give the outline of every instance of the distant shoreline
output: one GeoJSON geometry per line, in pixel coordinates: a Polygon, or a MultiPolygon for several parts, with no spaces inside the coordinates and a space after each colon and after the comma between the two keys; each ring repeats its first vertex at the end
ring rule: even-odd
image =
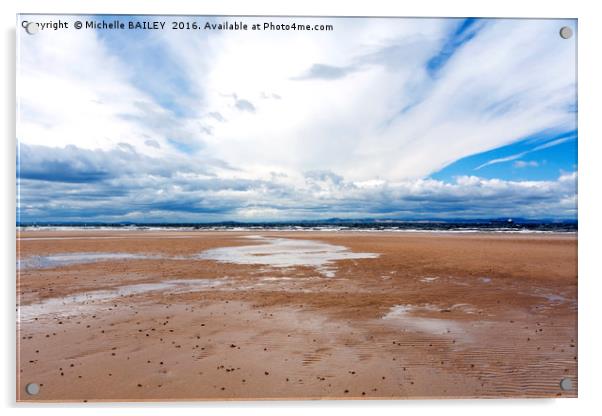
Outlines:
{"type": "Polygon", "coordinates": [[[560,225],[541,225],[530,227],[480,227],[476,226],[456,227],[393,227],[381,226],[377,227],[331,226],[307,226],[303,227],[295,226],[196,226],[192,227],[172,226],[17,226],[17,231],[21,232],[50,231],[107,231],[111,232],[154,231],[189,232],[326,232],[345,233],[349,232],[372,233],[434,233],[467,234],[485,233],[500,234],[577,234],[578,230],[576,224],[572,226],[564,224],[560,225]]]}
{"type": "Polygon", "coordinates": [[[522,234],[539,233],[578,233],[578,222],[574,220],[534,220],[524,219],[452,220],[444,221],[440,220],[404,221],[388,219],[362,219],[352,220],[334,218],[332,219],[311,221],[251,222],[246,223],[230,221],[207,223],[81,223],[74,222],[54,223],[25,223],[17,224],[17,231],[72,231],[87,230],[110,231],[230,231],[243,232],[267,232],[271,231],[286,232],[312,232],[401,232],[424,233],[518,233],[522,234]]]}

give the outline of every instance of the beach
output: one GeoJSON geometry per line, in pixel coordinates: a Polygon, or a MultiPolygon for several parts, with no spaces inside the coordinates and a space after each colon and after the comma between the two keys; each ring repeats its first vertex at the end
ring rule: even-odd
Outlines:
{"type": "Polygon", "coordinates": [[[577,235],[573,233],[301,232],[75,230],[27,231],[18,234],[17,329],[17,399],[21,401],[110,401],[347,399],[577,397],[577,235]],[[39,395],[25,394],[27,383],[40,384],[39,395]],[[571,381],[569,390],[559,388],[563,378],[571,381]]]}

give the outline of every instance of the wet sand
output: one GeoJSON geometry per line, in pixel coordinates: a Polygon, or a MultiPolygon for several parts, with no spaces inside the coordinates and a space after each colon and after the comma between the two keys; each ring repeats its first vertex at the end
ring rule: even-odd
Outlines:
{"type": "Polygon", "coordinates": [[[369,399],[487,397],[577,397],[577,239],[575,235],[511,234],[488,234],[272,232],[250,233],[236,232],[30,231],[21,233],[17,242],[22,265],[18,282],[18,401],[96,401],[363,398],[369,399]],[[32,397],[24,393],[27,383],[40,383],[40,393],[32,397]],[[563,377],[572,380],[572,389],[564,391],[559,388],[563,377]]]}

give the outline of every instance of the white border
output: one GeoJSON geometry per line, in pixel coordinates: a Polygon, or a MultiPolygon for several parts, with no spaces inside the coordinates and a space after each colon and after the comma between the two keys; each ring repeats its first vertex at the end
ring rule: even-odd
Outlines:
{"type": "Polygon", "coordinates": [[[175,411],[182,415],[199,413],[265,415],[286,413],[292,415],[311,413],[323,415],[341,411],[348,415],[372,413],[398,415],[402,412],[419,412],[423,414],[499,415],[518,412],[543,412],[547,415],[591,414],[602,406],[600,356],[602,349],[597,296],[602,295],[602,285],[597,260],[600,256],[600,243],[596,237],[600,234],[602,176],[600,170],[601,146],[600,117],[600,77],[602,73],[600,47],[602,39],[602,16],[596,13],[594,1],[549,1],[531,2],[523,0],[486,1],[468,0],[425,0],[406,2],[379,0],[357,1],[298,0],[294,1],[260,0],[251,1],[239,0],[206,1],[166,0],[141,1],[131,0],[80,1],[58,0],[5,0],[0,2],[2,31],[2,125],[5,133],[2,148],[1,184],[2,188],[0,255],[4,273],[2,277],[4,313],[1,320],[3,337],[2,347],[3,371],[0,383],[3,407],[8,407],[8,414],[18,411],[24,414],[36,414],[42,411],[49,415],[70,414],[99,414],[119,408],[119,414],[152,415],[175,411]],[[579,399],[521,400],[460,400],[377,402],[370,401],[308,402],[232,402],[228,403],[67,405],[24,406],[15,404],[15,315],[14,311],[15,297],[15,93],[15,17],[15,13],[107,13],[263,15],[431,16],[520,17],[566,17],[579,19],[579,318],[579,399]]]}

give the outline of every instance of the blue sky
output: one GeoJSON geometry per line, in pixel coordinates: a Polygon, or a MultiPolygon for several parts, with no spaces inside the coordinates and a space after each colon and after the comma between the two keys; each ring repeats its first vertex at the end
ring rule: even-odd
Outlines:
{"type": "Polygon", "coordinates": [[[430,175],[431,178],[444,181],[451,181],[455,177],[468,174],[490,179],[497,178],[518,181],[532,180],[545,181],[555,180],[560,172],[574,172],[577,167],[577,130],[562,133],[544,132],[520,140],[511,144],[463,158],[430,175]]]}
{"type": "MultiPolygon", "coordinates": [[[[411,219],[509,217],[575,219],[577,211],[576,36],[566,41],[557,36],[560,26],[577,27],[574,20],[480,19],[366,19],[270,18],[271,22],[333,24],[333,32],[118,31],[114,30],[42,31],[33,37],[19,32],[17,141],[18,149],[19,219],[24,222],[71,221],[207,222],[228,220],[251,221],[365,217],[411,219]]],[[[152,20],[153,17],[95,16],[94,20],[152,20]]],[[[184,19],[201,23],[240,19],[191,17],[184,19]]],[[[264,18],[243,18],[247,24],[263,23],[264,18]]],[[[21,17],[26,20],[47,21],[50,17],[21,17]]]]}

